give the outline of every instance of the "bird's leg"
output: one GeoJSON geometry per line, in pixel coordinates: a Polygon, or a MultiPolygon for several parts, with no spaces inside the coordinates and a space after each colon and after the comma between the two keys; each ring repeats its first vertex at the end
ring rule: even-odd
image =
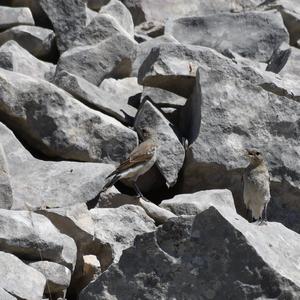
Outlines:
{"type": "Polygon", "coordinates": [[[266,225],[267,223],[267,208],[268,204],[267,202],[264,206],[262,214],[260,218],[260,222],[259,225],[266,225]]]}
{"type": "Polygon", "coordinates": [[[136,192],[138,197],[141,198],[146,201],[150,201],[144,197],[139,188],[137,184],[136,183],[135,181],[134,184],[134,188],[136,192]]]}

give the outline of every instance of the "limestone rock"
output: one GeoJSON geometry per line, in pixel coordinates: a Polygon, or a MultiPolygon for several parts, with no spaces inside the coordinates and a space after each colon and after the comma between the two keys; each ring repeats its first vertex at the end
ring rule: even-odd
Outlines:
{"type": "Polygon", "coordinates": [[[40,27],[34,26],[29,26],[21,25],[12,28],[0,33],[0,45],[2,45],[8,41],[13,40],[17,42],[21,47],[25,49],[33,55],[39,58],[46,58],[51,56],[55,50],[55,36],[52,30],[40,27]]]}
{"type": "Polygon", "coordinates": [[[283,299],[288,298],[296,298],[300,291],[300,280],[298,266],[300,247],[300,236],[294,232],[277,223],[270,223],[266,226],[259,226],[249,223],[230,209],[218,210],[212,207],[194,217],[184,217],[171,219],[154,232],[144,234],[139,236],[135,239],[134,246],[124,251],[119,263],[115,264],[106,272],[102,274],[84,289],[79,298],[85,300],[114,298],[119,299],[145,298],[150,299],[224,299],[224,295],[232,299],[254,299],[259,297],[283,299]]]}
{"type": "Polygon", "coordinates": [[[20,25],[34,25],[34,22],[30,9],[26,7],[20,7],[16,8],[10,7],[0,6],[0,30],[2,31],[15,26],[20,25]]]}
{"type": "Polygon", "coordinates": [[[26,50],[20,46],[17,42],[12,40],[7,42],[0,47],[0,67],[7,70],[16,72],[36,78],[51,81],[54,75],[55,71],[55,65],[39,60],[33,56],[26,50]]]}
{"type": "Polygon", "coordinates": [[[81,77],[96,85],[100,85],[103,80],[108,77],[121,78],[127,77],[130,75],[132,67],[132,62],[135,58],[137,45],[134,42],[122,35],[118,34],[104,40],[96,45],[76,47],[67,51],[61,56],[57,66],[57,73],[65,71],[81,77]]]}
{"type": "Polygon", "coordinates": [[[166,25],[165,32],[175,37],[180,43],[205,46],[216,49],[219,53],[227,49],[232,50],[241,55],[262,62],[268,62],[275,50],[284,42],[289,42],[289,35],[283,23],[280,13],[276,11],[268,12],[245,12],[237,14],[226,13],[199,17],[188,17],[175,20],[170,20],[166,25]],[[244,38],[244,32],[247,32],[247,38],[244,38]]]}
{"type": "Polygon", "coordinates": [[[181,194],[177,195],[173,198],[168,200],[164,200],[161,202],[160,207],[167,209],[177,215],[195,215],[204,211],[210,207],[210,206],[219,207],[232,208],[235,212],[234,200],[232,194],[229,190],[209,190],[205,191],[201,191],[191,194],[181,194]]]}
{"type": "Polygon", "coordinates": [[[163,115],[150,101],[146,100],[142,105],[137,114],[135,122],[135,127],[138,130],[147,127],[153,128],[157,133],[159,141],[159,145],[156,163],[160,171],[165,178],[167,186],[169,187],[173,186],[177,182],[178,174],[181,169],[182,168],[185,156],[185,150],[173,129],[171,124],[167,121],[163,115]]]}
{"type": "Polygon", "coordinates": [[[72,97],[66,92],[47,82],[42,80],[38,80],[18,73],[7,71],[1,69],[0,74],[0,79],[3,83],[0,87],[0,92],[3,96],[0,100],[1,106],[0,110],[9,121],[11,127],[30,143],[33,143],[34,147],[49,156],[84,161],[113,162],[118,162],[125,159],[137,144],[137,138],[135,132],[127,128],[114,119],[99,112],[97,112],[87,107],[72,97]]]}
{"type": "Polygon", "coordinates": [[[1,299],[5,300],[16,299],[26,299],[39,300],[43,298],[43,294],[46,281],[45,277],[39,272],[32,267],[28,266],[15,256],[9,253],[4,252],[0,251],[0,266],[1,264],[0,273],[1,278],[0,285],[0,293],[1,299]],[[4,293],[7,292],[8,296],[4,293]]]}
{"type": "Polygon", "coordinates": [[[104,185],[106,176],[113,170],[113,166],[104,164],[94,163],[84,164],[86,163],[59,161],[61,162],[55,162],[40,160],[33,157],[21,144],[14,135],[7,127],[0,123],[0,139],[9,171],[9,178],[11,185],[13,200],[13,209],[21,209],[25,210],[29,207],[34,210],[43,207],[63,207],[78,203],[86,202],[95,198],[104,185]]]}
{"type": "Polygon", "coordinates": [[[59,232],[55,226],[44,216],[28,211],[17,211],[0,209],[0,221],[2,225],[0,229],[0,249],[28,260],[47,260],[59,263],[73,270],[75,266],[77,249],[73,239],[59,232]]]}

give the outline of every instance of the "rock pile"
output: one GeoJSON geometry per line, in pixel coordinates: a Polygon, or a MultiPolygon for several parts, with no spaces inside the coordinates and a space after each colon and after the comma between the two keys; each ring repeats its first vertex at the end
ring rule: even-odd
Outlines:
{"type": "Polygon", "coordinates": [[[0,299],[68,299],[73,300],[120,299],[300,299],[300,67],[300,4],[294,0],[237,0],[233,1],[213,0],[170,1],[124,0],[0,0],[0,299]],[[271,201],[269,207],[269,223],[264,227],[248,222],[242,196],[241,174],[248,163],[243,154],[245,148],[260,148],[268,164],[271,178],[271,201]],[[145,126],[157,131],[160,145],[156,165],[136,182],[150,202],[136,198],[130,182],[122,181],[101,194],[106,177],[139,143],[139,134],[145,126]]]}

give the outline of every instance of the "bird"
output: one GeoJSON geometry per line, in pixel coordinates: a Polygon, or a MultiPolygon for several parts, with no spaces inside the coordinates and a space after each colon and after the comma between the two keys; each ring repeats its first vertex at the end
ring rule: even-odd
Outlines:
{"type": "Polygon", "coordinates": [[[129,157],[118,166],[115,171],[114,171],[106,177],[106,183],[100,193],[105,192],[108,188],[112,186],[121,179],[126,179],[129,181],[133,182],[133,185],[138,197],[145,199],[143,200],[148,200],[143,196],[136,182],[139,177],[147,172],[155,163],[157,159],[157,152],[159,147],[158,138],[157,134],[155,130],[149,127],[145,127],[141,130],[142,136],[144,141],[135,148],[129,155],[129,157]]]}
{"type": "Polygon", "coordinates": [[[270,178],[268,168],[261,152],[255,149],[247,149],[246,154],[250,161],[249,165],[245,168],[242,179],[243,183],[243,197],[245,205],[248,212],[250,209],[253,218],[257,220],[259,224],[267,223],[267,207],[270,200],[270,178]]]}

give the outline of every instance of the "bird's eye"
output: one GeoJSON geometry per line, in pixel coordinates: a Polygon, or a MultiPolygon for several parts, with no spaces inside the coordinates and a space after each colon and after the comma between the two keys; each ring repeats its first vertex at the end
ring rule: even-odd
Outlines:
{"type": "Polygon", "coordinates": [[[257,157],[259,154],[260,156],[260,152],[256,152],[257,157]]]}

